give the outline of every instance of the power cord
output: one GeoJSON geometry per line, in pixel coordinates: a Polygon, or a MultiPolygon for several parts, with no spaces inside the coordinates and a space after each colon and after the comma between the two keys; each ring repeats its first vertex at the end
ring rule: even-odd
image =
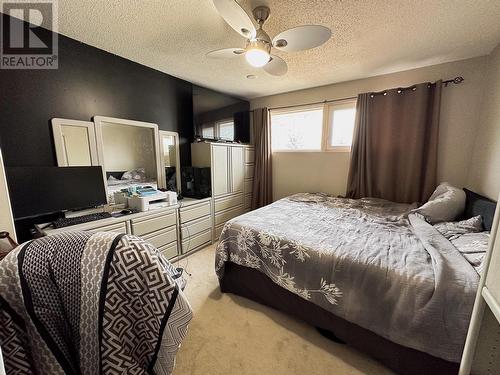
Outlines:
{"type": "MultiPolygon", "coordinates": [[[[184,272],[192,278],[192,274],[188,271],[189,261],[189,256],[188,254],[185,258],[186,262],[184,267],[181,267],[180,261],[181,263],[181,260],[179,256],[176,261],[177,271],[181,273],[184,272]]],[[[186,226],[185,229],[187,232],[188,241],[187,242],[186,249],[185,253],[188,253],[190,249],[191,237],[189,230],[189,226],[186,226]]],[[[180,210],[183,206],[182,200],[179,204],[178,217],[179,224],[181,222],[180,219],[180,210]]],[[[181,237],[181,242],[180,247],[181,253],[183,253],[182,244],[183,240],[182,235],[182,226],[180,231],[181,237]]]]}

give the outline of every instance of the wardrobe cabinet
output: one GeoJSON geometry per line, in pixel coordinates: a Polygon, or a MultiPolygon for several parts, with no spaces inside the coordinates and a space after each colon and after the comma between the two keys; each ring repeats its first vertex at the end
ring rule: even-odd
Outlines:
{"type": "Polygon", "coordinates": [[[229,220],[244,213],[246,209],[245,203],[251,196],[251,187],[252,178],[249,178],[251,172],[253,178],[253,163],[247,163],[253,155],[253,146],[234,144],[206,143],[195,143],[191,145],[192,157],[192,163],[194,167],[211,167],[213,205],[214,210],[213,223],[214,230],[213,237],[213,241],[217,241],[225,223],[229,220]]]}
{"type": "Polygon", "coordinates": [[[231,193],[242,193],[244,188],[244,151],[242,147],[230,147],[229,151],[231,167],[230,179],[231,193]]]}
{"type": "Polygon", "coordinates": [[[255,151],[254,147],[248,147],[245,149],[244,158],[244,208],[246,213],[251,210],[252,199],[253,185],[255,166],[255,151]]]}
{"type": "MultiPolygon", "coordinates": [[[[211,145],[212,158],[211,165],[207,165],[210,160],[210,155],[201,155],[207,158],[201,162],[206,166],[212,166],[212,191],[214,196],[219,196],[224,195],[230,192],[230,177],[229,173],[230,157],[228,151],[229,148],[223,145],[211,145]]],[[[210,152],[210,149],[206,149],[206,152],[210,152]]],[[[201,166],[199,165],[193,165],[196,166],[201,166]]]]}
{"type": "MultiPolygon", "coordinates": [[[[215,197],[236,193],[242,193],[244,189],[244,151],[242,146],[229,146],[212,144],[210,148],[206,147],[200,147],[207,154],[202,156],[201,164],[212,167],[212,190],[215,197]],[[211,160],[209,159],[210,155],[211,150],[211,160]],[[211,164],[207,165],[210,160],[211,164]]],[[[193,166],[198,167],[202,165],[196,165],[193,161],[193,166]]]]}

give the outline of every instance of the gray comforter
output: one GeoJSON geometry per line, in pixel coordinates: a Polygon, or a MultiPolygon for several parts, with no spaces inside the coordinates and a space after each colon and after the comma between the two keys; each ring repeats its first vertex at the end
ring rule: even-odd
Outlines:
{"type": "Polygon", "coordinates": [[[174,366],[174,358],[186,333],[188,324],[192,317],[191,307],[174,279],[176,272],[172,265],[150,244],[137,237],[112,233],[69,232],[36,240],[20,246],[7,255],[0,263],[0,343],[3,353],[7,374],[170,374],[174,366]]]}
{"type": "Polygon", "coordinates": [[[347,320],[401,345],[419,350],[448,361],[459,362],[463,348],[479,278],[477,273],[453,245],[434,228],[417,215],[408,214],[413,207],[377,199],[356,200],[336,198],[321,194],[298,194],[236,218],[226,224],[221,235],[216,254],[216,271],[220,279],[224,273],[224,264],[229,261],[244,266],[258,269],[280,286],[347,320]]]}

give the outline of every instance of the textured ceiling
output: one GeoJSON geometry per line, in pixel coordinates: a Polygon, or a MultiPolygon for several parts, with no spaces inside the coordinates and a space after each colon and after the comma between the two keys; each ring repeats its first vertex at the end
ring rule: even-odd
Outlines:
{"type": "Polygon", "coordinates": [[[332,39],[322,46],[312,50],[292,53],[277,52],[289,65],[288,73],[282,77],[273,77],[262,71],[248,66],[243,58],[226,61],[207,59],[204,54],[215,49],[244,46],[244,39],[231,29],[217,13],[211,0],[59,0],[59,32],[75,39],[145,65],[198,84],[243,97],[250,98],[382,74],[488,54],[500,40],[500,1],[496,0],[250,0],[239,1],[249,14],[255,5],[266,4],[271,7],[271,16],[264,28],[272,38],[281,31],[298,25],[311,24],[326,25],[332,29],[332,39]],[[256,79],[250,80],[245,77],[250,74],[258,75],[256,79]]]}

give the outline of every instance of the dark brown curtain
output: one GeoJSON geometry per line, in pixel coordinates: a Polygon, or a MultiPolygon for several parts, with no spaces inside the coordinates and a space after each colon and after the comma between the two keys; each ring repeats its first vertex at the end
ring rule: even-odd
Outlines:
{"type": "Polygon", "coordinates": [[[388,90],[381,93],[365,93],[358,96],[355,127],[347,188],[347,196],[353,198],[376,197],[402,203],[425,202],[432,193],[436,184],[438,135],[442,80],[432,84],[422,83],[409,88],[388,90]]]}
{"type": "Polygon", "coordinates": [[[272,170],[271,147],[271,135],[269,117],[269,112],[267,108],[261,108],[253,110],[253,120],[255,140],[255,163],[253,185],[252,210],[266,205],[272,203],[272,170]]]}

